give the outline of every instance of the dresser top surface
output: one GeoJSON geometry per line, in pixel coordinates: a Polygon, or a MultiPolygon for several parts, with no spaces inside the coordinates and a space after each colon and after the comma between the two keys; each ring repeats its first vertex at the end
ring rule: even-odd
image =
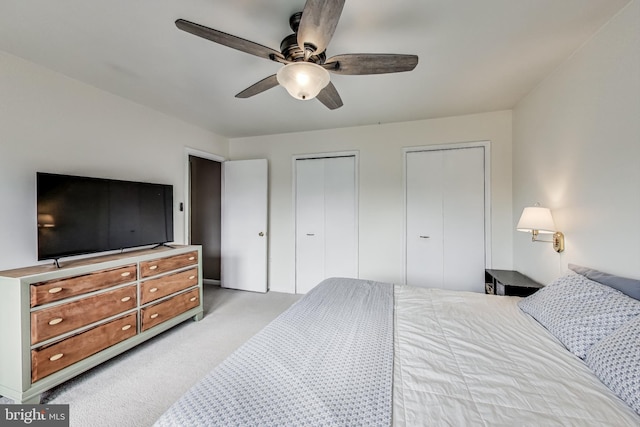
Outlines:
{"type": "Polygon", "coordinates": [[[149,255],[157,255],[162,256],[164,252],[171,251],[178,249],[188,248],[195,249],[197,246],[171,245],[174,247],[161,246],[154,248],[141,249],[112,254],[95,256],[59,262],[61,263],[59,268],[53,263],[32,266],[2,271],[0,271],[0,277],[13,278],[18,278],[52,272],[58,272],[73,268],[112,261],[116,261],[128,258],[149,255]]]}

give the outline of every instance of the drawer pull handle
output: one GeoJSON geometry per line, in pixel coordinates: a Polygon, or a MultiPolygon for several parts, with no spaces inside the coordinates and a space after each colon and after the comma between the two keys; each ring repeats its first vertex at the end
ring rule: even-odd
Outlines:
{"type": "Polygon", "coordinates": [[[50,361],[56,361],[62,358],[64,355],[63,353],[59,353],[54,355],[49,358],[50,361]]]}
{"type": "Polygon", "coordinates": [[[151,315],[150,318],[153,319],[157,318],[159,315],[158,313],[155,313],[151,315]]]}
{"type": "Polygon", "coordinates": [[[195,277],[195,275],[191,275],[189,278],[189,280],[193,280],[195,277]]]}
{"type": "Polygon", "coordinates": [[[131,297],[128,296],[126,297],[121,298],[121,302],[126,302],[132,299],[131,298],[131,297]]]}
{"type": "Polygon", "coordinates": [[[122,273],[121,274],[122,277],[127,277],[131,275],[131,272],[124,272],[122,273]]]}
{"type": "Polygon", "coordinates": [[[157,265],[153,265],[149,267],[150,270],[154,270],[158,268],[158,267],[157,265]]]}
{"type": "Polygon", "coordinates": [[[158,291],[158,288],[154,287],[155,288],[151,288],[149,291],[150,293],[154,293],[158,291]]]}
{"type": "Polygon", "coordinates": [[[122,327],[121,330],[124,331],[125,331],[131,328],[131,325],[126,325],[122,327]]]}
{"type": "Polygon", "coordinates": [[[62,291],[64,289],[61,287],[57,287],[53,288],[50,288],[48,292],[52,294],[58,293],[62,291]]]}
{"type": "Polygon", "coordinates": [[[63,318],[54,318],[47,323],[50,325],[55,325],[61,323],[63,320],[63,318]]]}
{"type": "Polygon", "coordinates": [[[190,298],[190,301],[192,302],[197,300],[197,297],[194,297],[190,298]]]}
{"type": "Polygon", "coordinates": [[[196,257],[192,256],[187,259],[190,261],[192,261],[196,259],[194,258],[196,257]]]}

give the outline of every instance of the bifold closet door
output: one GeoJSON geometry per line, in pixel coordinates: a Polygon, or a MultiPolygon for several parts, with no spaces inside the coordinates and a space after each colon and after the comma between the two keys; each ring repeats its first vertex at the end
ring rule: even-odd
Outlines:
{"type": "Polygon", "coordinates": [[[485,260],[485,176],[483,147],[412,152],[406,154],[406,281],[408,285],[483,292],[485,260]]]}
{"type": "Polygon", "coordinates": [[[301,159],[296,160],[295,212],[296,218],[296,293],[306,293],[324,279],[330,277],[357,277],[357,215],[355,156],[325,158],[301,159]]]}
{"type": "Polygon", "coordinates": [[[406,280],[407,284],[415,286],[442,287],[443,275],[444,255],[442,246],[443,236],[443,228],[442,224],[443,208],[442,202],[444,177],[443,172],[443,151],[434,151],[432,152],[412,152],[407,154],[406,167],[406,280]]]}

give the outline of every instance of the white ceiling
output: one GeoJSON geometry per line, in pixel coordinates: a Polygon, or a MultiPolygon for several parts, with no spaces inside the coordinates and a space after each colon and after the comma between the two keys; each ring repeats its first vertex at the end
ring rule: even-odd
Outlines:
{"type": "Polygon", "coordinates": [[[304,0],[121,0],[99,1],[75,0],[0,0],[0,49],[81,81],[230,138],[423,119],[510,109],[626,4],[629,0],[348,0],[327,53],[327,57],[345,53],[402,53],[419,55],[419,64],[413,72],[372,76],[331,75],[345,105],[332,112],[316,100],[298,102],[279,86],[249,99],[236,99],[235,94],[265,77],[274,74],[280,65],[197,37],[177,29],[173,22],[180,17],[279,50],[280,41],[289,34],[288,16],[304,7],[304,0]]]}

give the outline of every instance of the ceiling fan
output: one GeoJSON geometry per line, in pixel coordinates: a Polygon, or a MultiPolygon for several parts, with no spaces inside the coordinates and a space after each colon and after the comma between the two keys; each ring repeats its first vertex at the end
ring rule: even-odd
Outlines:
{"type": "Polygon", "coordinates": [[[237,98],[246,98],[259,94],[280,84],[295,98],[303,100],[316,98],[331,110],[341,107],[343,103],[335,87],[331,82],[329,72],[346,75],[362,75],[404,72],[413,70],[419,61],[417,55],[391,54],[344,54],[326,58],[326,49],[333,35],[346,0],[307,0],[302,12],[294,13],[288,21],[294,33],[284,38],[280,46],[280,51],[213,29],[182,19],[175,20],[176,26],[181,30],[240,51],[283,64],[276,74],[265,78],[237,94],[237,98]]]}

